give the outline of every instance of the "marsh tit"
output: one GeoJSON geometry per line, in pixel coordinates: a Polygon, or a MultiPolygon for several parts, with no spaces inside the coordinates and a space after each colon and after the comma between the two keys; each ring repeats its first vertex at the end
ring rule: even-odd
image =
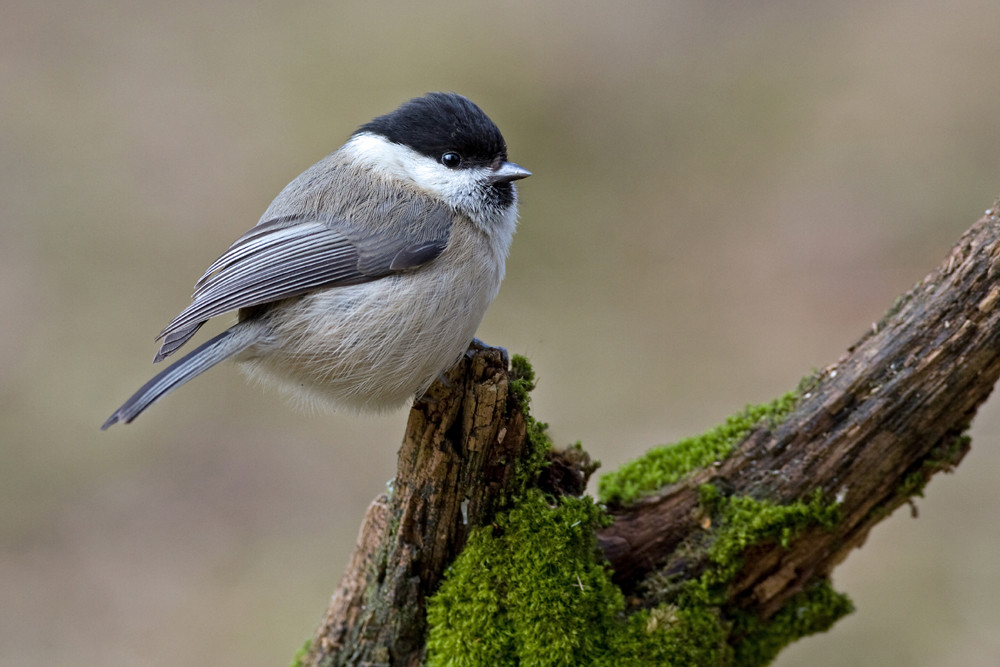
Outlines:
{"type": "Polygon", "coordinates": [[[367,411],[391,409],[420,394],[463,354],[500,286],[517,219],[517,193],[513,182],[531,173],[508,159],[506,143],[497,126],[472,101],[454,93],[430,93],[361,126],[343,146],[302,173],[280,192],[256,225],[222,254],[196,283],[192,301],[156,338],[163,342],[153,361],[166,359],[187,342],[209,318],[238,310],[238,323],[181,358],[144,385],[106,420],[102,430],[118,422],[128,423],[158,399],[227,358],[232,358],[253,378],[275,382],[282,391],[302,399],[367,411]]]}

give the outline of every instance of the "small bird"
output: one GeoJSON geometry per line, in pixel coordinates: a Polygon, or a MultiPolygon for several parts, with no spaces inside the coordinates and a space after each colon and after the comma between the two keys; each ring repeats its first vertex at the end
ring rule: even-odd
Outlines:
{"type": "Polygon", "coordinates": [[[429,93],[361,126],[344,145],[302,173],[280,192],[255,226],[232,244],[196,282],[192,301],[156,338],[162,342],[153,362],[161,361],[182,347],[208,319],[236,309],[237,323],[187,354],[150,380],[109,417],[101,429],[133,420],[156,400],[226,359],[233,358],[251,378],[274,382],[282,392],[304,401],[376,412],[397,407],[421,393],[462,356],[500,285],[517,221],[517,194],[514,182],[532,174],[508,159],[506,143],[496,124],[473,102],[455,93],[429,93]]]}

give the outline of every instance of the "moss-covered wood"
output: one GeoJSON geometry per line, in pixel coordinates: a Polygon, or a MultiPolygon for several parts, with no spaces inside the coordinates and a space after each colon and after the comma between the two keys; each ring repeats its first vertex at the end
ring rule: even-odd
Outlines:
{"type": "Polygon", "coordinates": [[[491,522],[496,512],[533,482],[548,443],[529,437],[529,424],[518,402],[526,396],[530,380],[511,371],[505,351],[475,344],[459,364],[442,377],[411,410],[391,492],[375,499],[366,514],[355,551],[310,649],[297,661],[312,665],[416,665],[422,661],[426,631],[426,598],[437,589],[445,569],[460,551],[471,529],[491,522]]]}
{"type": "Polygon", "coordinates": [[[991,211],[963,236],[942,265],[897,301],[885,316],[838,360],[771,405],[753,407],[702,435],[656,451],[601,480],[601,506],[580,494],[593,466],[579,446],[552,452],[543,427],[526,412],[532,372],[522,359],[509,368],[503,351],[477,347],[412,409],[392,494],[376,499],[366,516],[356,551],[314,639],[295,661],[304,665],[615,664],[766,664],[791,640],[829,627],[852,607],[846,598],[829,588],[828,573],[889,513],[921,490],[932,475],[957,465],[971,445],[964,431],[1000,375],[1000,220],[991,211]]]}

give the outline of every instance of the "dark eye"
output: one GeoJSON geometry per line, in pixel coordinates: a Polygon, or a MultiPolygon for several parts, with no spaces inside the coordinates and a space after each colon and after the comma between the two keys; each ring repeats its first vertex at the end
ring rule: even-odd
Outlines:
{"type": "Polygon", "coordinates": [[[462,162],[462,157],[456,152],[446,152],[441,157],[441,163],[446,167],[450,169],[458,168],[462,162]]]}

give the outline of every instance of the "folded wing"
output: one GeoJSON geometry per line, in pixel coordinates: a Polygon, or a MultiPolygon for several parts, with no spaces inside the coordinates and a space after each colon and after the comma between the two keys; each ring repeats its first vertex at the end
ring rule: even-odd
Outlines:
{"type": "Polygon", "coordinates": [[[212,264],[196,284],[191,303],[156,337],[163,340],[154,362],[166,358],[187,342],[208,319],[233,310],[264,304],[299,295],[318,288],[363,283],[417,267],[436,258],[447,245],[453,215],[445,208],[410,205],[397,208],[392,214],[406,218],[388,227],[402,230],[398,235],[364,233],[341,221],[313,215],[285,216],[261,223],[242,236],[212,264]]]}

